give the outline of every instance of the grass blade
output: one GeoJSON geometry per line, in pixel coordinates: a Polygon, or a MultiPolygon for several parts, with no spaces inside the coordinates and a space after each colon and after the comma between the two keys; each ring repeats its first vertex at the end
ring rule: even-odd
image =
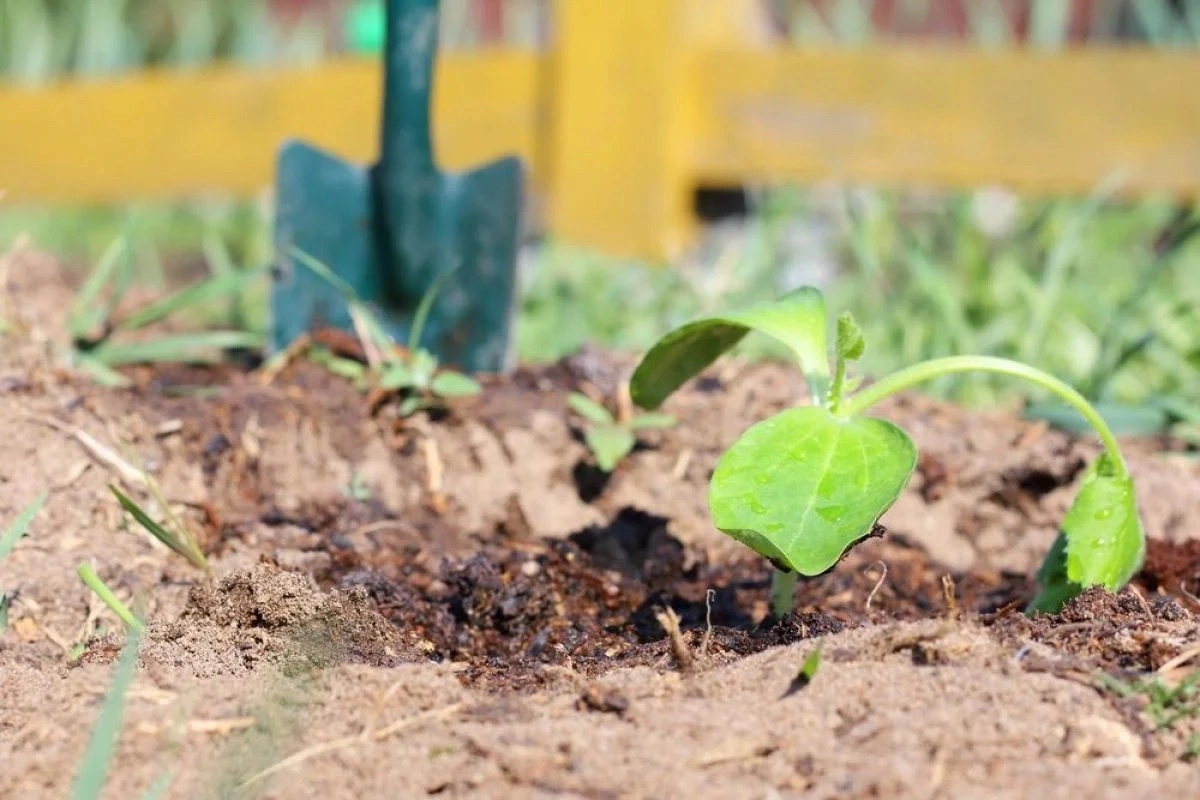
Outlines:
{"type": "Polygon", "coordinates": [[[182,537],[168,530],[150,517],[142,508],[124,494],[115,486],[110,484],[109,488],[123,508],[144,528],[156,539],[200,569],[207,571],[208,567],[207,560],[197,544],[189,537],[182,537]]]}
{"type": "Polygon", "coordinates": [[[4,559],[12,551],[16,544],[25,534],[29,526],[46,501],[47,493],[43,492],[38,498],[18,515],[0,534],[0,560],[4,559]]]}
{"type": "Polygon", "coordinates": [[[293,246],[289,250],[292,256],[304,266],[335,288],[348,303],[359,303],[360,301],[353,287],[338,275],[326,264],[297,247],[293,246]]]}
{"type": "Polygon", "coordinates": [[[100,295],[105,286],[113,278],[121,256],[128,245],[126,237],[122,235],[112,242],[99,259],[75,299],[68,317],[69,332],[74,340],[81,340],[104,325],[111,313],[113,302],[112,297],[106,302],[101,302],[100,295]]]}
{"type": "Polygon", "coordinates": [[[230,295],[243,290],[249,283],[265,274],[266,270],[248,270],[226,274],[193,284],[145,306],[133,312],[124,318],[115,326],[117,330],[130,330],[141,328],[183,311],[200,306],[222,296],[230,295]]]}
{"type": "Polygon", "coordinates": [[[97,800],[100,796],[114,757],[123,719],[126,697],[135,675],[140,642],[140,632],[136,629],[130,629],[116,669],[112,683],[84,755],[82,765],[73,785],[71,795],[72,800],[97,800]]]}
{"type": "Polygon", "coordinates": [[[420,341],[427,319],[437,295],[451,275],[456,271],[456,267],[452,267],[437,278],[428,289],[422,298],[415,313],[409,337],[408,349],[415,352],[420,346],[420,341]]]}
{"type": "Polygon", "coordinates": [[[107,343],[90,351],[90,357],[108,367],[136,364],[171,362],[210,363],[220,360],[218,354],[203,351],[216,351],[260,348],[264,343],[262,335],[246,331],[207,331],[169,335],[148,341],[124,343],[107,343]]]}
{"type": "Polygon", "coordinates": [[[615,421],[607,408],[581,393],[573,392],[567,396],[568,406],[577,414],[590,422],[601,425],[611,425],[615,421]]]}
{"type": "Polygon", "coordinates": [[[83,562],[77,566],[77,573],[85,585],[105,603],[122,621],[128,629],[135,630],[140,633],[144,628],[144,623],[135,616],[128,608],[103,581],[89,564],[83,562]]]}

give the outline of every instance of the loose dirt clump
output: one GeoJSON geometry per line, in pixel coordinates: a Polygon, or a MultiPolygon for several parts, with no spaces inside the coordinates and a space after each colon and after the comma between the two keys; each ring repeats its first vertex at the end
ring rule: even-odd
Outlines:
{"type": "Polygon", "coordinates": [[[217,582],[198,585],[190,592],[188,604],[178,619],[151,625],[142,649],[143,662],[194,669],[198,676],[247,673],[262,664],[278,664],[290,669],[323,667],[341,663],[360,663],[383,667],[423,660],[422,655],[406,641],[404,635],[378,614],[364,590],[322,593],[310,577],[263,564],[249,571],[234,573],[217,582]]]}

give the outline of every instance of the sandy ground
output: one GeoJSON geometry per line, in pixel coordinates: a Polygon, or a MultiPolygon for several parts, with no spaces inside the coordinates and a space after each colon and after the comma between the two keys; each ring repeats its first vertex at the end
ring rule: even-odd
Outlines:
{"type": "MultiPolygon", "coordinates": [[[[325,507],[358,561],[405,581],[396,552],[430,551],[430,558],[465,557],[490,536],[527,549],[609,521],[631,506],[661,516],[690,558],[716,562],[745,555],[708,526],[703,487],[716,456],[746,425],[799,396],[800,381],[779,368],[750,368],[739,383],[725,366],[725,390],[688,390],[671,403],[684,426],[654,435],[593,499],[584,500],[572,471],[587,456],[562,411],[562,390],[553,386],[499,386],[465,407],[457,420],[402,433],[339,396],[316,393],[300,374],[267,386],[242,378],[232,400],[101,390],[59,369],[54,354],[70,292],[51,260],[28,250],[8,256],[7,319],[19,322],[0,343],[0,521],[7,521],[44,490],[50,497],[25,538],[0,566],[0,585],[15,598],[0,644],[0,797],[64,797],[107,689],[121,638],[116,620],[77,580],[75,566],[85,560],[151,620],[106,797],[137,797],[166,775],[169,797],[815,797],[1200,797],[1200,768],[1181,759],[1190,728],[1157,734],[1135,704],[1117,702],[1092,679],[1097,670],[1159,669],[1200,641],[1194,606],[1185,594],[1126,593],[1123,606],[1090,606],[1038,627],[932,601],[925,619],[900,621],[901,572],[883,580],[874,612],[857,582],[838,603],[864,609],[839,633],[811,636],[746,656],[703,652],[703,625],[684,627],[694,664],[686,670],[661,639],[640,666],[580,669],[566,649],[533,668],[537,681],[518,690],[467,679],[466,666],[420,625],[396,625],[364,588],[328,589],[341,564],[325,530],[286,522],[325,507]],[[198,530],[212,554],[213,577],[207,578],[131,527],[106,487],[119,477],[79,440],[81,430],[149,471],[198,530]],[[367,524],[338,523],[354,485],[369,491],[375,514],[367,524]],[[823,662],[811,684],[792,687],[802,661],[819,645],[823,662]]],[[[908,427],[922,451],[922,468],[883,523],[918,548],[930,566],[965,585],[1035,568],[1095,446],[1000,414],[969,414],[909,396],[882,409],[908,427]]],[[[1130,447],[1146,530],[1156,542],[1181,544],[1200,536],[1200,469],[1145,444],[1130,447]]],[[[834,599],[805,596],[811,613],[830,610],[834,599]]],[[[490,655],[493,676],[519,667],[490,655]]],[[[1185,659],[1166,676],[1177,681],[1191,668],[1185,659]]]]}

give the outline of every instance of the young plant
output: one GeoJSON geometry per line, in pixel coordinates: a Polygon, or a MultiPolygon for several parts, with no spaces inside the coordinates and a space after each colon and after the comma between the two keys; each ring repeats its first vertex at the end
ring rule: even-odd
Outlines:
{"type": "Polygon", "coordinates": [[[132,364],[171,362],[211,363],[227,350],[261,347],[262,337],[246,330],[214,330],[169,334],[153,338],[123,339],[169,317],[202,307],[221,297],[234,296],[245,290],[249,283],[265,274],[264,270],[220,273],[120,315],[118,310],[133,281],[133,269],[127,234],[113,243],[99,260],[75,298],[67,317],[71,344],[68,361],[103,385],[120,388],[131,382],[115,368],[132,364]]]}
{"type": "MultiPolygon", "coordinates": [[[[44,504],[47,496],[43,493],[19,514],[0,534],[0,561],[7,557],[17,543],[26,533],[33,520],[44,504]]],[[[0,633],[7,627],[10,599],[0,586],[0,633]]]]}
{"type": "Polygon", "coordinates": [[[435,298],[443,283],[451,273],[447,271],[424,295],[414,315],[407,348],[398,348],[376,317],[355,294],[353,289],[321,262],[297,248],[292,248],[292,255],[305,266],[337,289],[346,301],[370,363],[365,368],[361,363],[318,350],[314,354],[318,362],[336,374],[349,378],[361,386],[371,385],[380,390],[399,393],[400,397],[397,413],[402,417],[409,417],[420,411],[439,408],[449,399],[477,394],[481,391],[480,385],[469,376],[441,367],[433,354],[420,346],[421,337],[435,298]]]}
{"type": "Polygon", "coordinates": [[[791,609],[797,575],[814,576],[832,568],[846,552],[871,532],[875,523],[896,500],[916,467],[917,451],[912,439],[897,425],[865,413],[884,398],[921,383],[961,372],[984,371],[1026,380],[1057,395],[1089,421],[1104,445],[1104,453],[1088,467],[1077,497],[1062,522],[1059,534],[1037,576],[1040,589],[1029,610],[1051,611],[1095,584],[1114,592],[1126,584],[1143,562],[1145,543],[1130,474],[1111,429],[1085,398],[1057,378],[1018,362],[987,356],[949,356],[906,367],[854,393],[858,381],[847,379],[846,364],[861,357],[866,343],[849,313],[838,317],[831,369],[828,348],[828,319],[824,297],[817,288],[803,287],[770,302],[691,322],[667,334],[644,355],[631,381],[631,399],[641,408],[657,409],[669,395],[753,331],[767,334],[786,345],[805,377],[811,404],[788,409],[752,426],[721,456],[710,482],[709,505],[715,527],[769,559],[776,568],[771,607],[779,616],[791,609]]]}
{"type": "Polygon", "coordinates": [[[578,392],[573,392],[568,397],[568,406],[587,422],[584,433],[585,440],[600,469],[609,474],[632,451],[636,444],[636,434],[639,430],[670,427],[676,425],[676,419],[672,416],[660,413],[632,414],[622,414],[620,418],[614,416],[605,406],[578,392]]]}
{"type": "Polygon", "coordinates": [[[125,605],[99,576],[91,565],[86,563],[80,563],[77,567],[77,573],[82,581],[125,625],[130,630],[140,632],[144,630],[144,623],[125,605]]]}
{"type": "Polygon", "coordinates": [[[168,504],[155,483],[150,482],[149,487],[166,514],[167,524],[161,524],[155,520],[135,502],[123,493],[114,485],[109,484],[109,488],[123,509],[149,534],[172,551],[181,556],[198,569],[209,573],[210,567],[202,549],[184,522],[171,512],[168,504]]]}

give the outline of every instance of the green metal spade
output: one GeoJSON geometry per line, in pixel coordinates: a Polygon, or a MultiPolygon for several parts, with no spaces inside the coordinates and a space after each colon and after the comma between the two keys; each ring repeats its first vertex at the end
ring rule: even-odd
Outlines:
{"type": "Polygon", "coordinates": [[[441,280],[419,343],[445,363],[469,372],[503,372],[509,361],[522,183],[520,160],[511,156],[466,173],[448,174],[437,170],[430,128],[431,92],[438,34],[438,0],[387,0],[381,154],[378,164],[368,167],[350,163],[301,141],[286,142],[278,158],[275,242],[277,256],[271,296],[271,342],[279,350],[306,332],[323,327],[353,329],[345,292],[309,269],[295,255],[296,249],[325,264],[374,313],[394,340],[406,343],[418,304],[441,280]]]}

